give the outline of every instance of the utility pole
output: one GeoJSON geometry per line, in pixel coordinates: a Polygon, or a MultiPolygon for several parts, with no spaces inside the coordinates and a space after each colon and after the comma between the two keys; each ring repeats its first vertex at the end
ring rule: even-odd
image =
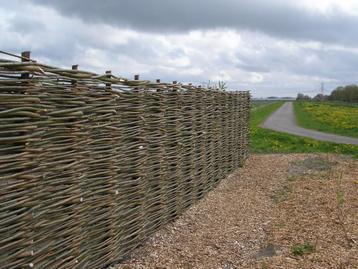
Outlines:
{"type": "Polygon", "coordinates": [[[322,81],[321,86],[321,94],[324,95],[324,84],[322,81]]]}

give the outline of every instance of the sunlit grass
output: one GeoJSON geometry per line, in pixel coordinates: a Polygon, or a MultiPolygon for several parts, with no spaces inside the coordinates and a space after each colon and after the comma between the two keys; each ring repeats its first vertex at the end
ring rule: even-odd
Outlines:
{"type": "Polygon", "coordinates": [[[274,103],[257,109],[251,112],[251,120],[250,124],[251,132],[251,152],[256,153],[303,153],[326,152],[352,155],[358,159],[358,147],[353,145],[338,144],[327,142],[319,141],[308,138],[283,133],[261,128],[259,126],[267,117],[281,106],[284,102],[276,102],[274,103]]]}
{"type": "Polygon", "coordinates": [[[323,102],[294,102],[294,106],[295,114],[297,119],[297,123],[301,126],[305,128],[316,130],[324,132],[336,134],[358,138],[358,106],[353,106],[351,105],[347,106],[341,103],[323,102]]]}

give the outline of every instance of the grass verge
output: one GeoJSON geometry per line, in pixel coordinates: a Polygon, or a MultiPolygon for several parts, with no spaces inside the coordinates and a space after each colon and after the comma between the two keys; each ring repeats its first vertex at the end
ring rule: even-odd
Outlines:
{"type": "Polygon", "coordinates": [[[325,102],[294,102],[294,110],[296,117],[298,125],[305,128],[310,129],[316,130],[328,133],[336,134],[346,136],[358,138],[358,106],[352,105],[346,105],[341,103],[325,102]]]}
{"type": "Polygon", "coordinates": [[[301,256],[305,254],[309,254],[315,251],[315,247],[312,243],[308,242],[303,243],[305,244],[296,245],[292,247],[292,254],[295,256],[301,256]]]}
{"type": "Polygon", "coordinates": [[[335,153],[351,155],[356,158],[358,158],[358,147],[353,145],[338,144],[327,142],[319,141],[308,138],[283,133],[261,128],[259,126],[266,118],[281,106],[285,102],[277,102],[251,111],[251,118],[250,122],[251,134],[251,141],[250,150],[254,153],[312,153],[316,152],[335,153]]]}

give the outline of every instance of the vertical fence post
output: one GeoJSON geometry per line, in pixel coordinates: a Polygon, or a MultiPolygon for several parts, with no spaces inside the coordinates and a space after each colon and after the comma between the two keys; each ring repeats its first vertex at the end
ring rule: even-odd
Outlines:
{"type": "MultiPolygon", "coordinates": [[[[72,68],[70,69],[74,70],[78,70],[78,65],[72,65],[72,68]]],[[[73,85],[77,84],[76,83],[76,80],[72,80],[71,83],[73,85]]]]}
{"type": "MultiPolygon", "coordinates": [[[[37,138],[31,137],[33,138],[25,139],[20,142],[23,147],[22,153],[25,153],[26,157],[22,158],[23,162],[27,163],[17,177],[14,177],[14,181],[9,181],[9,185],[14,182],[18,183],[26,181],[26,185],[18,184],[17,189],[19,193],[24,193],[23,197],[23,201],[27,201],[27,203],[20,202],[18,206],[24,211],[24,209],[30,213],[25,216],[29,219],[26,222],[27,226],[22,226],[17,232],[24,235],[21,236],[22,242],[20,240],[15,247],[16,251],[21,250],[27,250],[25,255],[23,257],[19,256],[17,257],[20,267],[34,267],[33,258],[34,253],[33,249],[34,241],[35,221],[33,211],[32,203],[36,204],[37,200],[36,191],[36,184],[39,182],[36,173],[29,173],[33,169],[38,168],[34,159],[37,159],[38,155],[36,153],[35,146],[37,138]]],[[[25,51],[21,53],[21,62],[30,62],[30,51],[25,51]]],[[[21,94],[25,94],[29,92],[27,86],[31,83],[27,81],[21,83],[27,87],[21,90],[21,94]]],[[[28,73],[21,73],[21,79],[30,79],[30,74],[28,73]]],[[[36,124],[30,119],[26,121],[26,125],[36,124]]],[[[31,126],[26,133],[33,133],[35,129],[31,126]]],[[[30,105],[38,108],[36,102],[30,105]]],[[[25,107],[27,102],[20,101],[25,107]]],[[[13,214],[10,209],[8,215],[13,214]]],[[[19,210],[15,207],[14,212],[19,210]]],[[[13,136],[19,135],[17,133],[13,136]]],[[[15,235],[17,233],[13,231],[15,235]]]]}
{"type": "MultiPolygon", "coordinates": [[[[25,51],[21,53],[21,58],[22,56],[21,61],[24,62],[29,62],[30,60],[30,56],[31,52],[29,51],[25,51]]],[[[29,78],[29,74],[27,73],[23,74],[21,74],[21,78],[23,79],[27,79],[29,78]]]]}
{"type": "MultiPolygon", "coordinates": [[[[134,75],[134,80],[137,80],[135,81],[139,80],[139,74],[135,74],[137,75],[134,75]]],[[[133,87],[133,92],[138,92],[139,90],[139,88],[135,87],[134,89],[133,87]]]]}
{"type": "MultiPolygon", "coordinates": [[[[162,92],[162,89],[161,88],[157,88],[156,91],[156,92],[160,93],[158,92],[162,92]]],[[[160,79],[156,79],[156,83],[160,84],[159,83],[162,81],[160,79]]]]}
{"type": "MultiPolygon", "coordinates": [[[[112,73],[111,72],[110,70],[109,70],[105,72],[108,78],[111,78],[112,73]]],[[[111,83],[106,83],[106,89],[110,89],[111,87],[111,83]]]]}

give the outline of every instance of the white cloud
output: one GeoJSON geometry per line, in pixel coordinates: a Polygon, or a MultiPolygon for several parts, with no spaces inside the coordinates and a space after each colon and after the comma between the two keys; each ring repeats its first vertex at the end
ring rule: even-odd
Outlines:
{"type": "MultiPolygon", "coordinates": [[[[69,67],[73,64],[79,64],[81,68],[97,72],[109,70],[121,76],[131,77],[139,73],[143,79],[153,79],[160,78],[164,81],[178,80],[178,81],[199,83],[211,81],[226,81],[231,89],[251,89],[256,96],[284,95],[293,96],[299,91],[310,93],[318,89],[321,81],[326,82],[331,89],[340,84],[357,82],[358,46],[323,42],[315,40],[299,40],[279,37],[257,31],[229,28],[201,29],[168,33],[142,31],[103,22],[89,22],[73,16],[68,17],[51,8],[19,0],[0,6],[0,48],[16,53],[31,49],[33,57],[49,64],[69,67]],[[21,6],[21,10],[16,7],[21,6]]],[[[318,12],[324,12],[332,9],[336,2],[330,1],[319,7],[305,0],[300,6],[312,10],[322,8],[318,12]]],[[[340,4],[341,10],[356,4],[352,2],[348,5],[340,4]]]]}
{"type": "Polygon", "coordinates": [[[338,10],[350,15],[358,15],[358,2],[355,0],[313,0],[315,1],[309,0],[301,0],[296,2],[296,4],[305,8],[309,10],[317,12],[322,14],[331,15],[335,13],[338,10]]]}

